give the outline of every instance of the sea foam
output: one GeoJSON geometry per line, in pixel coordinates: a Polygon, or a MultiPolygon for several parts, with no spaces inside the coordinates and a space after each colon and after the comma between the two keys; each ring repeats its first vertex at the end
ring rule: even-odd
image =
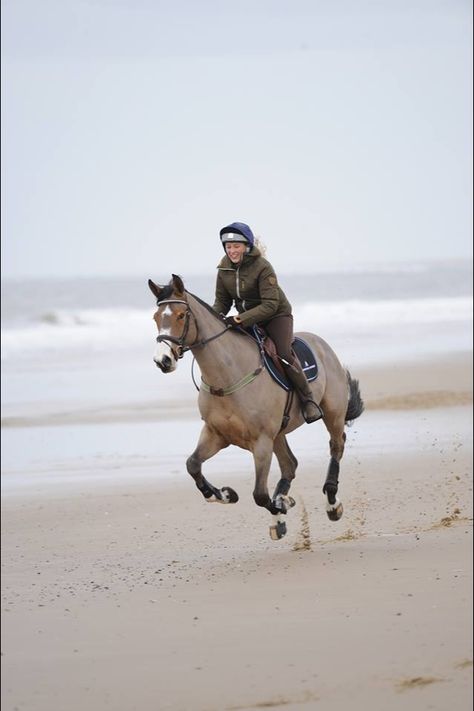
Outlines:
{"type": "MultiPolygon", "coordinates": [[[[50,310],[41,314],[29,324],[5,326],[2,330],[2,359],[35,357],[53,352],[57,354],[74,350],[98,352],[117,351],[136,348],[152,342],[156,336],[156,327],[152,319],[153,309],[94,309],[50,310]]],[[[472,326],[473,297],[465,297],[375,301],[371,300],[356,300],[315,302],[311,301],[294,305],[295,330],[303,330],[318,333],[354,334],[361,330],[380,334],[383,330],[419,324],[464,324],[467,330],[472,326]]]]}

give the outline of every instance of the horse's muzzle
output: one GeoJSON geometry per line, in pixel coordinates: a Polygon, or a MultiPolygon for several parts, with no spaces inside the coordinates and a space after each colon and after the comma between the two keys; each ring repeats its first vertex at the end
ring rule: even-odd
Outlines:
{"type": "Polygon", "coordinates": [[[173,364],[172,360],[169,356],[165,355],[159,361],[155,360],[155,363],[160,370],[164,373],[168,373],[172,371],[173,369],[173,364]]]}

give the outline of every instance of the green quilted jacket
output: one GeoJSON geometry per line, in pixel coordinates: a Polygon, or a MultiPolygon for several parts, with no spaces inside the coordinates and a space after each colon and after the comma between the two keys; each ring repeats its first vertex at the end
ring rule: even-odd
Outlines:
{"type": "Polygon", "coordinates": [[[273,267],[261,254],[257,247],[253,247],[252,252],[244,256],[242,262],[238,265],[233,264],[226,254],[217,267],[218,273],[216,282],[215,301],[212,310],[226,315],[234,304],[240,315],[242,326],[247,327],[259,323],[263,324],[276,316],[291,314],[291,306],[284,293],[279,286],[273,267]]]}

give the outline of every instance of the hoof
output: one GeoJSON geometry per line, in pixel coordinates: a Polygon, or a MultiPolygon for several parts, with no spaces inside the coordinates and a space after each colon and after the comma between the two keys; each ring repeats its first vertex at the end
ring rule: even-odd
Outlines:
{"type": "Polygon", "coordinates": [[[223,503],[228,503],[233,504],[237,502],[238,502],[239,498],[238,494],[232,488],[228,487],[223,487],[221,490],[222,495],[224,500],[223,503]]]}
{"type": "Polygon", "coordinates": [[[343,507],[342,503],[338,502],[337,505],[336,504],[334,508],[328,508],[326,512],[327,512],[328,519],[332,521],[336,521],[340,520],[343,514],[343,507]]]}
{"type": "Polygon", "coordinates": [[[275,525],[270,526],[269,530],[270,534],[270,538],[273,540],[279,540],[285,536],[287,532],[286,522],[282,522],[278,521],[275,525]]]}
{"type": "Polygon", "coordinates": [[[214,489],[215,493],[208,497],[206,497],[206,502],[210,503],[231,504],[236,503],[239,499],[238,495],[232,488],[228,487],[223,487],[221,490],[214,489]]]}

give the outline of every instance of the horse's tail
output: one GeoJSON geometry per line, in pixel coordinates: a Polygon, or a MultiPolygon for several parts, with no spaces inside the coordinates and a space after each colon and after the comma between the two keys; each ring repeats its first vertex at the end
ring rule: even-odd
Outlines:
{"type": "Polygon", "coordinates": [[[361,415],[364,410],[364,403],[362,399],[359,387],[359,381],[351,377],[349,370],[346,370],[346,372],[349,390],[349,399],[345,418],[345,422],[350,423],[361,415]]]}

